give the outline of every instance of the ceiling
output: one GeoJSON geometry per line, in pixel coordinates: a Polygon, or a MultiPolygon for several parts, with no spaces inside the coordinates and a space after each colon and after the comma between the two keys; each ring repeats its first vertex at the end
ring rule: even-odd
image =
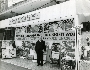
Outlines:
{"type": "Polygon", "coordinates": [[[90,15],[90,0],[76,0],[76,4],[77,14],[84,14],[86,16],[90,15]]]}
{"type": "Polygon", "coordinates": [[[37,0],[35,0],[32,2],[30,1],[22,4],[20,5],[7,10],[7,11],[0,13],[0,20],[2,20],[10,18],[14,16],[16,16],[17,13],[18,15],[26,13],[31,12],[38,9],[48,7],[56,4],[57,3],[53,0],[39,0],[41,1],[37,0]],[[12,14],[12,12],[13,12],[13,13],[12,14]]]}

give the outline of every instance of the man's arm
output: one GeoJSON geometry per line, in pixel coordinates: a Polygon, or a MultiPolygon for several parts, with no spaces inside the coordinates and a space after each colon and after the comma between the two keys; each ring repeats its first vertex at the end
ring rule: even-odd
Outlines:
{"type": "Polygon", "coordinates": [[[37,43],[36,41],[35,50],[36,52],[37,50],[37,43]]]}
{"type": "Polygon", "coordinates": [[[44,51],[46,51],[45,41],[43,41],[44,45],[44,51]]]}

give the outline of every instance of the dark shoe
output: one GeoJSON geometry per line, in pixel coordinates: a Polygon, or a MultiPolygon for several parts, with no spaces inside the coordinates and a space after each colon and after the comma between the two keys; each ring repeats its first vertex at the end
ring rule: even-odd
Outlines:
{"type": "Polygon", "coordinates": [[[43,64],[40,65],[43,66],[43,64]]]}
{"type": "Polygon", "coordinates": [[[39,66],[41,64],[36,65],[39,66]]]}
{"type": "Polygon", "coordinates": [[[39,66],[39,65],[40,64],[36,65],[39,66]]]}

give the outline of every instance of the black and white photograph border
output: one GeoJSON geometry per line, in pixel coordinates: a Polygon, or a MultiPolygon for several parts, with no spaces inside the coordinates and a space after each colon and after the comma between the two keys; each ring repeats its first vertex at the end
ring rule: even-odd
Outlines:
{"type": "Polygon", "coordinates": [[[90,60],[89,62],[90,56],[90,49],[89,51],[90,43],[89,35],[90,27],[89,29],[90,23],[89,17],[90,19],[89,7],[90,3],[89,0],[1,0],[0,3],[0,70],[90,70],[90,60]]]}

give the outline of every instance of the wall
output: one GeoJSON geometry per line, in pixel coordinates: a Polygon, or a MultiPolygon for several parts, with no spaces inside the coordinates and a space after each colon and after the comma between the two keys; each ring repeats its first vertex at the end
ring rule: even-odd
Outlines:
{"type": "Polygon", "coordinates": [[[90,13],[87,17],[86,15],[86,21],[88,22],[89,21],[90,23],[90,13]]]}
{"type": "Polygon", "coordinates": [[[87,13],[87,15],[83,14],[78,14],[79,24],[81,24],[83,22],[88,22],[89,21],[90,23],[90,14],[87,13]]]}
{"type": "Polygon", "coordinates": [[[9,20],[5,19],[7,20],[1,21],[0,22],[0,28],[4,28],[9,25],[9,20]]]}
{"type": "Polygon", "coordinates": [[[78,15],[79,23],[80,25],[81,23],[86,21],[86,19],[84,15],[85,14],[80,14],[78,15]]]}

